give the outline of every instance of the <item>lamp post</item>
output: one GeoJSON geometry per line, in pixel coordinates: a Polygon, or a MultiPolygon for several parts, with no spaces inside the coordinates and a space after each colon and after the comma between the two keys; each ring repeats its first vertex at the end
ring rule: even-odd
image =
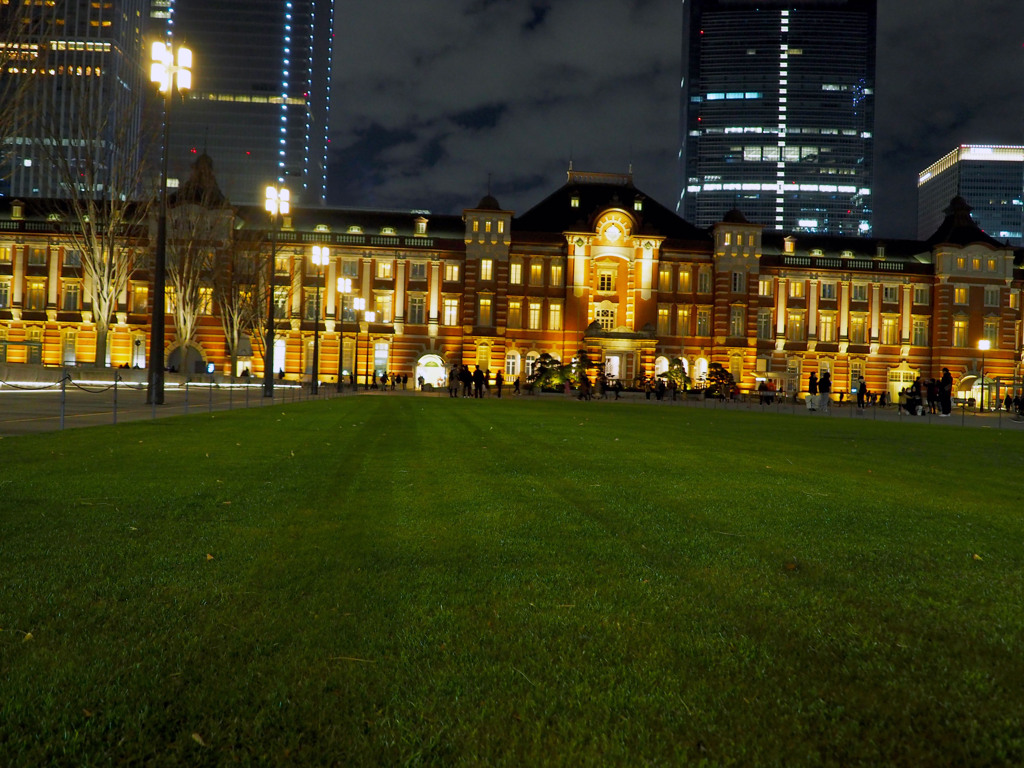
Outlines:
{"type": "Polygon", "coordinates": [[[180,47],[175,55],[173,47],[159,40],[153,44],[151,51],[151,81],[157,84],[158,89],[163,96],[162,107],[162,136],[160,190],[153,278],[153,294],[151,310],[151,330],[147,404],[164,404],[164,347],[165,325],[167,198],[168,160],[171,110],[174,90],[182,91],[191,88],[192,53],[188,48],[180,47]]]}
{"type": "Polygon", "coordinates": [[[337,280],[337,291],[341,298],[339,328],[339,346],[338,359],[337,392],[342,393],[344,388],[343,379],[344,374],[343,363],[343,354],[345,310],[345,296],[351,292],[352,284],[351,278],[339,277],[337,280]]]}
{"type": "Polygon", "coordinates": [[[311,393],[316,396],[319,391],[319,331],[320,309],[320,293],[321,273],[323,269],[329,262],[330,250],[329,246],[314,245],[312,258],[317,270],[316,298],[314,312],[314,342],[312,368],[311,393]]]}
{"type": "Polygon", "coordinates": [[[276,250],[279,215],[287,215],[290,211],[290,193],[287,188],[280,186],[267,186],[265,193],[265,208],[271,216],[271,255],[267,272],[267,321],[264,356],[265,365],[263,391],[263,396],[273,398],[274,364],[275,311],[274,300],[274,279],[276,267],[276,250]]]}
{"type": "Polygon", "coordinates": [[[991,341],[988,339],[981,339],[978,343],[978,348],[981,352],[981,375],[980,379],[981,385],[981,389],[979,395],[979,411],[984,411],[985,391],[985,352],[991,348],[991,341]]]}

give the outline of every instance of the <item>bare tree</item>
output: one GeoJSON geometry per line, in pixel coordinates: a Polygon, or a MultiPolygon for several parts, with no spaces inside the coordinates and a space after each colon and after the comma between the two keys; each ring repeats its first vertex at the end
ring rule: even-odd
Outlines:
{"type": "Polygon", "coordinates": [[[217,305],[230,359],[231,376],[235,375],[239,353],[243,346],[243,339],[248,337],[250,346],[262,356],[263,352],[263,340],[260,333],[252,333],[262,327],[266,311],[266,278],[269,258],[264,237],[256,231],[237,230],[225,249],[219,253],[214,266],[213,296],[217,305]]]}
{"type": "Polygon", "coordinates": [[[109,82],[103,76],[76,76],[64,78],[59,84],[67,100],[75,106],[73,120],[63,111],[52,110],[36,117],[32,137],[41,155],[45,158],[63,194],[51,202],[57,214],[71,225],[67,228],[73,245],[80,251],[86,303],[91,305],[92,320],[96,327],[95,365],[106,366],[107,335],[120,298],[145,249],[146,223],[153,195],[144,193],[146,179],[150,177],[140,138],[154,136],[155,132],[140,131],[143,92],[123,90],[111,95],[109,82]]]}
{"type": "Polygon", "coordinates": [[[168,201],[167,252],[167,278],[175,331],[175,345],[180,352],[181,364],[185,363],[188,348],[195,338],[201,315],[212,311],[215,264],[220,254],[226,250],[231,236],[233,213],[214,178],[210,157],[204,154],[197,159],[191,176],[168,201]]]}

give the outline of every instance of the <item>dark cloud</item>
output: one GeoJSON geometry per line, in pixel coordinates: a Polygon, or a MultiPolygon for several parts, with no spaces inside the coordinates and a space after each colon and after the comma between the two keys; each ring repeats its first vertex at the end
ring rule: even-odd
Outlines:
{"type": "MultiPolygon", "coordinates": [[[[682,6],[679,0],[425,0],[415,3],[377,0],[342,18],[336,39],[331,182],[332,200],[340,204],[458,211],[482,197],[492,173],[492,190],[503,205],[523,212],[562,183],[570,158],[578,169],[623,172],[632,164],[637,185],[670,208],[676,200],[682,6]]],[[[876,233],[885,236],[916,236],[916,173],[961,143],[1021,143],[1024,4],[1019,0],[880,0],[876,125],[876,233]]]]}

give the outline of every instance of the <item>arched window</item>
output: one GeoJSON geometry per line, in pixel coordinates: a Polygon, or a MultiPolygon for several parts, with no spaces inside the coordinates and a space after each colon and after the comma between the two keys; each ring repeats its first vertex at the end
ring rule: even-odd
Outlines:
{"type": "Polygon", "coordinates": [[[505,357],[505,376],[516,377],[520,374],[520,356],[518,352],[514,351],[509,351],[505,357]]]}
{"type": "Polygon", "coordinates": [[[669,366],[669,362],[667,358],[663,356],[659,356],[655,361],[654,370],[655,375],[657,376],[668,371],[669,366]]]}
{"type": "Polygon", "coordinates": [[[528,379],[534,375],[534,367],[539,355],[536,351],[532,351],[526,354],[525,372],[528,379]]]}
{"type": "Polygon", "coordinates": [[[708,362],[706,358],[701,357],[697,359],[695,366],[695,377],[698,382],[702,382],[706,380],[709,367],[708,362]]]}

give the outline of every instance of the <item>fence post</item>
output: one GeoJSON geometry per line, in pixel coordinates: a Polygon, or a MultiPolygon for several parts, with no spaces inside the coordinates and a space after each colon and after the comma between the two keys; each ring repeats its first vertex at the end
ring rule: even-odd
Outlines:
{"type": "Polygon", "coordinates": [[[213,394],[214,384],[211,379],[209,390],[209,412],[212,413],[213,407],[213,394]]]}
{"type": "Polygon", "coordinates": [[[64,369],[64,375],[61,380],[60,414],[60,430],[63,431],[65,427],[66,395],[66,384],[69,379],[66,369],[64,369]]]}
{"type": "Polygon", "coordinates": [[[115,371],[115,376],[113,388],[113,424],[117,425],[118,393],[118,382],[121,381],[120,374],[115,371]]]}
{"type": "Polygon", "coordinates": [[[184,412],[187,416],[189,405],[189,387],[190,381],[186,378],[185,387],[184,412]]]}

